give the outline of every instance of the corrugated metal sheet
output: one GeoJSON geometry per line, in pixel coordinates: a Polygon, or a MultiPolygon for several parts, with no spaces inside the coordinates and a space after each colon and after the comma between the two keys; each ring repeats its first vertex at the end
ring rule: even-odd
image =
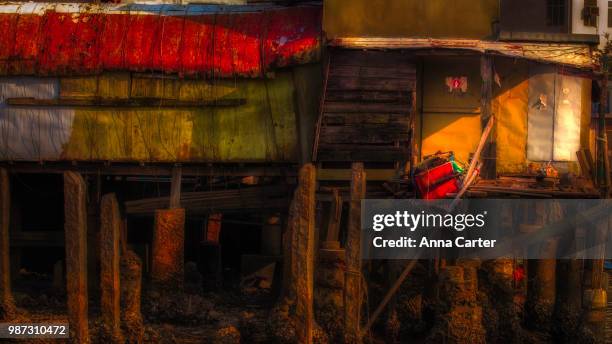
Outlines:
{"type": "Polygon", "coordinates": [[[134,4],[110,5],[31,3],[4,3],[0,8],[0,75],[47,75],[90,74],[105,71],[150,71],[219,77],[240,76],[257,77],[274,68],[317,61],[320,54],[321,6],[278,7],[269,5],[248,6],[192,5],[156,5],[134,4]]]}
{"type": "Polygon", "coordinates": [[[596,61],[590,46],[583,44],[569,44],[502,42],[467,39],[442,39],[420,38],[396,38],[374,37],[345,37],[333,39],[328,43],[334,46],[357,49],[455,49],[476,51],[481,53],[488,52],[511,57],[523,58],[536,61],[560,64],[578,68],[592,69],[596,67],[596,61]]]}

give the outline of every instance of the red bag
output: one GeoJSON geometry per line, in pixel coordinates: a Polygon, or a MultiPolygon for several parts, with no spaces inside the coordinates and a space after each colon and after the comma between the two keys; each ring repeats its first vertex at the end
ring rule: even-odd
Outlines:
{"type": "Polygon", "coordinates": [[[459,189],[458,181],[451,163],[448,162],[432,168],[420,173],[415,176],[415,182],[418,190],[423,199],[435,199],[446,198],[448,193],[457,193],[459,189]]]}

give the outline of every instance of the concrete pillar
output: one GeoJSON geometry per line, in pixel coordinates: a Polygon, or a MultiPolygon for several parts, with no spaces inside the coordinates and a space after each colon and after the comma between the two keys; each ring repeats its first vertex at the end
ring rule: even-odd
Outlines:
{"type": "Polygon", "coordinates": [[[141,297],[142,263],[137,254],[128,249],[121,257],[121,297],[123,308],[122,319],[124,331],[125,343],[142,343],[144,335],[144,328],[141,310],[141,297]]]}
{"type": "Polygon", "coordinates": [[[344,303],[345,311],[344,315],[345,329],[345,342],[350,343],[361,343],[360,316],[362,302],[361,275],[361,200],[365,198],[366,190],[366,175],[364,169],[363,163],[353,163],[352,174],[348,226],[348,231],[345,250],[346,262],[346,269],[344,295],[344,303]]]}
{"type": "Polygon", "coordinates": [[[0,320],[9,320],[15,317],[15,309],[11,289],[10,253],[9,249],[10,245],[9,238],[10,210],[10,182],[7,169],[0,168],[0,320]]]}
{"type": "MultiPolygon", "coordinates": [[[[531,324],[534,328],[544,330],[549,330],[552,324],[552,320],[556,295],[556,259],[540,259],[530,261],[528,271],[529,278],[526,308],[527,314],[531,324]]],[[[552,239],[544,244],[543,250],[550,252],[555,252],[557,245],[557,240],[552,239]]]]}
{"type": "Polygon", "coordinates": [[[174,291],[182,289],[184,280],[184,234],[185,210],[180,208],[175,209],[159,210],[155,211],[155,219],[152,250],[152,262],[151,279],[155,286],[164,289],[174,291]]]}
{"type": "Polygon", "coordinates": [[[314,307],[317,321],[321,326],[329,335],[330,342],[343,342],[344,324],[343,319],[344,305],[343,292],[345,281],[345,252],[337,241],[324,241],[318,255],[317,273],[315,279],[316,287],[314,291],[314,307]]]}
{"type": "Polygon", "coordinates": [[[87,262],[87,218],[86,205],[87,189],[85,181],[79,173],[71,172],[64,172],[64,196],[66,260],[68,317],[70,325],[70,336],[71,342],[80,344],[89,343],[88,320],[87,262]]]}
{"type": "Polygon", "coordinates": [[[299,172],[299,184],[296,190],[294,216],[292,259],[293,277],[296,293],[296,336],[299,343],[313,343],[313,291],[315,235],[314,231],[315,221],[315,207],[316,170],[313,164],[305,164],[299,172]]]}
{"type": "Polygon", "coordinates": [[[100,261],[101,271],[100,283],[101,293],[101,313],[105,335],[105,339],[112,341],[114,343],[123,343],[120,324],[120,246],[122,222],[119,211],[118,203],[114,193],[102,196],[101,205],[100,261]]]}

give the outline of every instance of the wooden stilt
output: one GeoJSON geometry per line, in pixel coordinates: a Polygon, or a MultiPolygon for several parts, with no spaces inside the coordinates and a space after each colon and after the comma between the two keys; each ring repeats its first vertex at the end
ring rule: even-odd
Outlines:
{"type": "Polygon", "coordinates": [[[350,343],[361,343],[360,319],[360,315],[362,303],[361,274],[361,200],[365,198],[366,186],[366,178],[363,163],[353,163],[352,170],[351,193],[348,227],[348,232],[345,250],[346,258],[346,272],[344,294],[345,314],[344,318],[345,324],[345,342],[350,343]]]}
{"type": "Polygon", "coordinates": [[[290,205],[288,217],[286,223],[286,228],[283,234],[283,273],[281,291],[281,299],[292,299],[295,295],[294,274],[295,266],[293,257],[294,253],[292,249],[293,245],[294,221],[296,210],[296,200],[297,194],[295,194],[290,205]]]}
{"type": "MultiPolygon", "coordinates": [[[[482,79],[481,100],[481,125],[484,131],[490,119],[492,115],[493,117],[491,99],[492,101],[493,74],[493,57],[489,55],[483,55],[481,58],[481,66],[480,70],[482,79]]],[[[495,158],[496,154],[495,135],[495,130],[493,130],[493,135],[489,136],[487,143],[483,150],[483,164],[481,172],[481,176],[485,179],[494,179],[496,176],[496,162],[495,158]]]]}
{"type": "Polygon", "coordinates": [[[172,209],[176,208],[180,208],[181,187],[182,181],[182,170],[180,166],[176,166],[172,168],[171,191],[169,208],[172,209]]]}
{"type": "Polygon", "coordinates": [[[88,320],[87,262],[87,223],[86,200],[87,194],[85,181],[80,174],[73,172],[64,172],[64,196],[65,230],[67,289],[68,317],[70,325],[70,336],[71,342],[80,344],[89,343],[88,320]]]}
{"type": "Polygon", "coordinates": [[[326,241],[338,241],[340,224],[342,212],[342,199],[338,188],[334,188],[332,192],[332,200],[331,204],[328,224],[327,228],[327,232],[326,241]]]}
{"type": "Polygon", "coordinates": [[[292,265],[295,269],[293,274],[296,288],[296,335],[299,343],[312,343],[313,329],[313,294],[315,235],[314,231],[315,221],[315,204],[316,170],[313,164],[306,164],[301,169],[299,175],[299,185],[296,191],[293,236],[293,241],[294,245],[292,250],[294,253],[292,261],[292,265]]]}
{"type": "Polygon", "coordinates": [[[106,338],[111,340],[114,343],[123,343],[120,325],[120,247],[122,224],[117,200],[114,194],[109,194],[102,197],[101,204],[101,235],[100,239],[101,293],[101,312],[106,338]]]}
{"type": "Polygon", "coordinates": [[[10,182],[8,172],[5,168],[0,168],[0,320],[9,320],[15,317],[15,309],[11,289],[10,253],[9,248],[10,247],[9,238],[10,208],[10,182]]]}

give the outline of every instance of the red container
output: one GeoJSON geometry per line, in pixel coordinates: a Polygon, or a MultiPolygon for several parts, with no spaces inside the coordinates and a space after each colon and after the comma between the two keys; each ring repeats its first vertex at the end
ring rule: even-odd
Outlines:
{"type": "Polygon", "coordinates": [[[455,193],[459,191],[459,185],[451,163],[448,162],[420,173],[415,176],[415,182],[418,190],[423,199],[435,199],[446,198],[447,194],[451,193],[455,193]]]}

